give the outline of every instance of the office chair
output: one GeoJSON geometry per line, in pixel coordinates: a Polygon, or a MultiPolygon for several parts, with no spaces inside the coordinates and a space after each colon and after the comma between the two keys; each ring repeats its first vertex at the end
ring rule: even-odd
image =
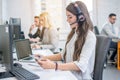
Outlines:
{"type": "Polygon", "coordinates": [[[100,34],[97,26],[94,26],[94,30],[93,28],[95,34],[98,35],[100,34]]]}
{"type": "Polygon", "coordinates": [[[96,49],[95,62],[94,71],[93,76],[93,80],[102,80],[102,77],[104,65],[105,59],[107,58],[107,54],[111,40],[110,38],[103,36],[98,35],[96,36],[97,38],[96,49]]]}
{"type": "MultiPolygon", "coordinates": [[[[116,65],[117,62],[116,62],[116,60],[111,60],[111,57],[114,55],[114,57],[115,59],[118,59],[116,58],[117,57],[117,49],[112,47],[110,47],[108,52],[108,56],[107,56],[107,64],[111,64],[111,63],[116,65]],[[116,54],[115,54],[116,51],[116,54]],[[116,56],[116,57],[115,57],[116,56]]],[[[117,47],[117,43],[116,43],[116,47],[117,47]]]]}
{"type": "Polygon", "coordinates": [[[23,31],[21,31],[20,34],[20,39],[25,39],[25,36],[23,31]]]}

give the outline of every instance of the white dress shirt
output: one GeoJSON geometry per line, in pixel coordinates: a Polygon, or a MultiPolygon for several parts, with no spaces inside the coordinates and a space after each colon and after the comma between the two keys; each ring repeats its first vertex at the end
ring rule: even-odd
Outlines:
{"type": "MultiPolygon", "coordinates": [[[[86,40],[83,46],[80,56],[80,60],[78,61],[73,61],[74,47],[76,46],[74,45],[77,38],[77,33],[74,34],[72,38],[69,42],[66,47],[66,63],[70,62],[74,62],[76,65],[80,70],[80,72],[75,71],[71,71],[78,79],[79,80],[92,80],[92,75],[94,67],[95,53],[96,39],[96,38],[95,34],[91,31],[89,30],[87,35],[86,40]]],[[[62,59],[65,51],[64,52],[64,49],[61,53],[62,59]]]]}
{"type": "Polygon", "coordinates": [[[107,36],[113,39],[111,40],[115,42],[119,39],[119,32],[117,28],[117,27],[114,26],[114,24],[112,24],[109,22],[107,22],[107,23],[103,25],[103,28],[101,32],[101,35],[107,36]]]}

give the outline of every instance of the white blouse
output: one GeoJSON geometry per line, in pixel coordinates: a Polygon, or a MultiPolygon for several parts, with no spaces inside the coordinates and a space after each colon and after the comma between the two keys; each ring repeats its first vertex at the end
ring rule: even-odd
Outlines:
{"type": "MultiPolygon", "coordinates": [[[[96,42],[96,38],[95,34],[91,31],[89,29],[88,34],[86,38],[86,40],[83,46],[80,56],[80,60],[78,61],[74,61],[75,64],[77,64],[75,65],[79,67],[80,71],[80,72],[75,71],[71,71],[78,79],[79,80],[92,80],[92,75],[94,67],[95,55],[95,50],[96,42]]],[[[74,45],[77,38],[77,33],[75,33],[72,38],[69,42],[66,47],[66,63],[71,62],[73,62],[74,46],[75,47],[74,45]]],[[[61,53],[62,59],[65,51],[64,49],[61,53]]]]}

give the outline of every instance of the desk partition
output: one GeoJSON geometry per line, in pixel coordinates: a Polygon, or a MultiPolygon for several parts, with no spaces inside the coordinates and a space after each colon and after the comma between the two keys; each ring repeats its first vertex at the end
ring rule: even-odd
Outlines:
{"type": "Polygon", "coordinates": [[[117,58],[117,67],[119,71],[120,69],[120,41],[118,41],[118,45],[117,58]]]}

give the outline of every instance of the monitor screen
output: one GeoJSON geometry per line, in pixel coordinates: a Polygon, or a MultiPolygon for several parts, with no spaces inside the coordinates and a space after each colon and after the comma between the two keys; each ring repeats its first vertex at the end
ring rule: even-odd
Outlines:
{"type": "Polygon", "coordinates": [[[3,59],[3,63],[5,66],[7,71],[13,70],[12,69],[13,62],[12,53],[12,39],[11,26],[7,25],[0,25],[0,52],[2,53],[3,59]]]}

